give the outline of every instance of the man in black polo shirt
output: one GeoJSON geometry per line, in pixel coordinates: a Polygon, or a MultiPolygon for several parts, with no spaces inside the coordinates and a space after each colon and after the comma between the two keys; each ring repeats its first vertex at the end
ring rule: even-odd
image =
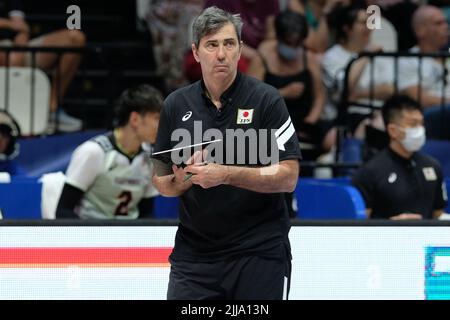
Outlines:
{"type": "Polygon", "coordinates": [[[283,192],[293,192],[298,180],[300,152],[294,129],[283,99],[274,88],[238,72],[236,67],[242,51],[241,33],[242,23],[239,15],[232,15],[215,7],[205,9],[194,21],[192,50],[195,58],[201,65],[203,80],[178,90],[167,97],[161,115],[155,152],[172,149],[180,145],[180,139],[186,131],[195,137],[187,145],[217,139],[222,139],[208,155],[206,165],[197,161],[197,155],[203,163],[201,151],[193,155],[194,164],[184,168],[173,166],[173,175],[153,177],[154,184],[163,196],[181,196],[180,221],[173,252],[170,257],[171,271],[168,289],[168,299],[286,299],[289,286],[291,257],[288,236],[290,225],[283,192]],[[236,136],[243,133],[248,137],[236,143],[236,136]],[[269,150],[270,162],[259,155],[269,150]]]}
{"type": "Polygon", "coordinates": [[[368,218],[388,218],[394,220],[423,219],[439,218],[446,206],[447,196],[440,166],[436,160],[417,151],[425,144],[425,130],[423,126],[423,117],[420,105],[414,100],[406,96],[394,96],[386,101],[382,110],[387,132],[390,138],[389,147],[382,151],[353,175],[352,184],[357,187],[365,199],[368,218]]]}

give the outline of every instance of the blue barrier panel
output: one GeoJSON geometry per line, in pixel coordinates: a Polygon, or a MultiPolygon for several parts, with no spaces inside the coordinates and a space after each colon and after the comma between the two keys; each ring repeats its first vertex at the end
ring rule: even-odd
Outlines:
{"type": "Polygon", "coordinates": [[[38,177],[45,173],[59,171],[65,171],[68,165],[73,150],[82,143],[91,138],[104,132],[104,130],[101,131],[98,130],[94,131],[90,131],[64,134],[47,137],[37,137],[22,139],[19,140],[20,146],[20,153],[17,159],[17,163],[25,170],[28,176],[38,177]]]}
{"type": "Polygon", "coordinates": [[[295,192],[298,210],[297,216],[301,219],[366,219],[364,200],[358,190],[352,186],[348,185],[336,184],[318,181],[304,181],[301,179],[297,185],[295,192]]]}
{"type": "Polygon", "coordinates": [[[178,218],[179,214],[179,204],[180,202],[178,197],[169,197],[157,196],[154,201],[154,205],[153,214],[154,218],[169,219],[174,219],[178,218]]]}
{"type": "Polygon", "coordinates": [[[41,184],[35,178],[21,178],[19,179],[14,179],[9,183],[0,183],[0,207],[2,210],[4,219],[41,219],[41,184]]]}

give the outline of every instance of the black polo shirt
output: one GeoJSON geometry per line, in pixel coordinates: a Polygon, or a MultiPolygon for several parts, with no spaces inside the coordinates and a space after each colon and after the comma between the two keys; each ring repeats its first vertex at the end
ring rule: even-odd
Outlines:
{"type": "Polygon", "coordinates": [[[433,211],[445,208],[447,199],[442,172],[439,163],[431,157],[418,152],[414,153],[410,159],[403,158],[391,149],[387,148],[381,152],[356,172],[353,177],[352,182],[360,191],[366,203],[366,207],[373,209],[371,218],[388,218],[403,213],[418,213],[422,215],[424,219],[431,219],[433,211]]]}
{"type": "MultiPolygon", "coordinates": [[[[281,257],[288,241],[288,232],[290,227],[288,213],[283,194],[279,193],[259,193],[227,185],[204,189],[198,185],[194,185],[181,196],[180,222],[171,259],[200,260],[225,259],[236,255],[249,254],[272,257],[281,257]]],[[[221,96],[222,107],[219,111],[207,96],[203,82],[199,81],[191,85],[175,91],[166,98],[161,114],[155,152],[174,148],[179,142],[170,140],[173,131],[182,128],[194,134],[194,121],[201,121],[203,134],[208,129],[218,129],[224,136],[223,146],[227,145],[227,129],[242,129],[244,133],[251,129],[277,129],[276,139],[279,161],[291,159],[301,159],[297,138],[283,99],[276,89],[254,78],[238,73],[234,82],[221,96]]],[[[255,145],[247,141],[243,149],[245,162],[239,165],[256,166],[260,165],[251,160],[255,145]]],[[[197,139],[185,144],[202,142],[197,139]]],[[[207,142],[218,137],[208,137],[207,142]]],[[[242,156],[235,150],[234,154],[242,156]]]]}

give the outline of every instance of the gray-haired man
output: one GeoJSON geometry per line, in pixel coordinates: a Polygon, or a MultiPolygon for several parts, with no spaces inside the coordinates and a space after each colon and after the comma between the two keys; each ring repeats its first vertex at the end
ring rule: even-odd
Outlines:
{"type": "MultiPolygon", "coordinates": [[[[223,143],[215,151],[223,151],[226,162],[221,162],[209,154],[209,164],[205,165],[202,158],[183,169],[173,166],[173,176],[154,176],[154,184],[163,196],[181,196],[180,223],[176,237],[175,246],[170,258],[171,270],[167,299],[281,299],[287,296],[289,285],[291,256],[288,235],[290,225],[285,201],[282,192],[293,192],[298,180],[300,151],[297,138],[283,99],[275,89],[253,78],[238,73],[237,65],[242,49],[241,33],[242,23],[238,15],[232,15],[214,6],[204,10],[194,23],[192,48],[195,59],[201,64],[203,80],[176,91],[167,97],[161,116],[155,152],[174,148],[178,142],[172,134],[175,130],[183,130],[195,136],[195,128],[201,123],[202,136],[209,129],[222,134],[223,143]],[[248,133],[275,132],[269,143],[278,160],[268,164],[261,161],[252,162],[263,144],[267,145],[267,139],[258,139],[238,145],[227,137],[230,130],[248,133]],[[242,163],[230,161],[241,157],[246,160],[242,163]],[[184,179],[187,173],[193,174],[192,179],[184,179]]],[[[204,141],[190,141],[196,143],[204,141]]]]}

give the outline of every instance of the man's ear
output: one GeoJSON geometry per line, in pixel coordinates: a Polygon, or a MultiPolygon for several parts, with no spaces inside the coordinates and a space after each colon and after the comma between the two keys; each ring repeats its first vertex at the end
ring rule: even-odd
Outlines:
{"type": "Polygon", "coordinates": [[[390,138],[394,138],[398,139],[399,133],[399,131],[396,125],[392,123],[389,123],[386,128],[386,132],[387,132],[390,138]]]}
{"type": "Polygon", "coordinates": [[[416,35],[416,37],[420,39],[423,38],[426,31],[425,30],[425,26],[419,25],[416,26],[412,28],[414,28],[414,31],[416,35]]]}
{"type": "Polygon", "coordinates": [[[193,55],[195,59],[199,64],[200,60],[198,56],[198,51],[194,43],[192,43],[191,47],[193,54],[193,55]]]}
{"type": "Polygon", "coordinates": [[[129,120],[129,124],[134,125],[136,125],[138,121],[139,113],[135,111],[133,111],[130,113],[129,120]]]}

